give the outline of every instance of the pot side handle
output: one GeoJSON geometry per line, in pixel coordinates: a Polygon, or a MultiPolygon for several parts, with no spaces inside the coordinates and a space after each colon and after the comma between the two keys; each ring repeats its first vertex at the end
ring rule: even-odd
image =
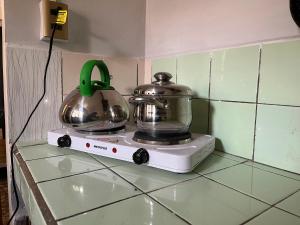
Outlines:
{"type": "Polygon", "coordinates": [[[80,73],[80,85],[79,87],[81,96],[92,96],[94,92],[94,85],[92,84],[97,83],[101,88],[102,89],[109,89],[110,87],[110,78],[109,71],[105,63],[101,60],[88,60],[83,66],[80,73]],[[91,77],[94,66],[98,66],[97,67],[100,73],[101,81],[91,81],[91,77]]]}
{"type": "Polygon", "coordinates": [[[168,104],[166,103],[161,102],[158,100],[154,98],[137,97],[133,97],[129,98],[129,103],[136,105],[143,103],[152,104],[158,107],[163,109],[167,109],[168,108],[168,104]]]}

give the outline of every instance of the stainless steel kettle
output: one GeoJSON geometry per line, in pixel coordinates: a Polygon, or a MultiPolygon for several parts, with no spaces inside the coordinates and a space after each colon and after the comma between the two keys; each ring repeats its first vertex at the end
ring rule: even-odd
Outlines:
{"type": "Polygon", "coordinates": [[[126,101],[114,88],[110,86],[110,77],[108,68],[102,60],[88,60],[83,66],[80,75],[80,85],[67,96],[60,107],[59,114],[59,118],[64,126],[73,128],[79,131],[86,131],[90,132],[97,131],[107,131],[121,128],[129,120],[129,109],[126,101]],[[92,71],[95,66],[98,68],[101,76],[101,81],[97,80],[91,82],[91,77],[92,71]]]}

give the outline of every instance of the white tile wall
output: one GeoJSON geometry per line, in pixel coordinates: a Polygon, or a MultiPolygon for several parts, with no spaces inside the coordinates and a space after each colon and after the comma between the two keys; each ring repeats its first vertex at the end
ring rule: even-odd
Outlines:
{"type": "MultiPolygon", "coordinates": [[[[72,52],[64,51],[62,53],[62,63],[63,85],[63,94],[66,95],[68,94],[78,86],[80,81],[80,72],[84,63],[89,60],[95,59],[99,59],[99,60],[103,59],[103,56],[100,56],[89,54],[76,53],[72,52]]],[[[98,70],[93,70],[92,77],[92,78],[96,79],[95,78],[99,79],[99,74],[98,70]]]]}
{"type": "Polygon", "coordinates": [[[106,57],[104,60],[109,70],[109,71],[112,76],[111,84],[117,91],[123,95],[131,95],[138,82],[138,60],[133,58],[119,58],[115,57],[111,58],[106,57]]]}
{"type": "MultiPolygon", "coordinates": [[[[9,125],[9,133],[10,141],[13,141],[19,133],[26,122],[27,118],[42,94],[44,69],[48,53],[46,49],[26,48],[14,45],[9,45],[7,48],[7,59],[8,95],[9,107],[8,111],[9,125]]],[[[61,70],[61,51],[53,50],[52,57],[49,65],[47,79],[47,91],[44,99],[33,116],[29,124],[20,140],[22,142],[26,142],[46,140],[48,130],[61,127],[58,117],[58,111],[62,101],[61,70]]]]}

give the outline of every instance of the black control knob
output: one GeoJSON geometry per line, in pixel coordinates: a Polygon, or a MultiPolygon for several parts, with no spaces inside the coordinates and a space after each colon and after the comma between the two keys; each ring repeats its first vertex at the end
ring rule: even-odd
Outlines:
{"type": "Polygon", "coordinates": [[[146,149],[142,148],[138,149],[133,155],[133,160],[136,164],[141,165],[139,164],[147,163],[149,160],[149,154],[146,149]]]}
{"type": "Polygon", "coordinates": [[[70,147],[71,145],[71,139],[69,135],[65,135],[63,136],[58,138],[57,143],[59,147],[70,147]]]}

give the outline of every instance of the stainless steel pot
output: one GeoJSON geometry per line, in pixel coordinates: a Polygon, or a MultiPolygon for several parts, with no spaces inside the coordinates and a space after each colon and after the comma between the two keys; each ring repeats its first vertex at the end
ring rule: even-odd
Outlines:
{"type": "Polygon", "coordinates": [[[60,108],[59,117],[64,126],[70,127],[80,131],[88,131],[90,132],[117,129],[125,125],[129,118],[129,109],[125,100],[114,88],[110,86],[110,78],[108,69],[103,61],[95,60],[90,60],[85,63],[81,71],[80,78],[80,86],[71,92],[64,100],[60,108]],[[102,81],[91,81],[91,73],[95,65],[100,71],[102,81]]]}
{"type": "Polygon", "coordinates": [[[187,132],[190,126],[192,119],[191,105],[192,91],[190,88],[182,85],[177,85],[170,81],[172,77],[171,73],[161,72],[154,75],[156,80],[150,84],[138,86],[134,91],[134,96],[129,99],[130,103],[135,105],[135,109],[134,116],[137,122],[137,127],[139,131],[154,133],[183,133],[187,132]]]}

